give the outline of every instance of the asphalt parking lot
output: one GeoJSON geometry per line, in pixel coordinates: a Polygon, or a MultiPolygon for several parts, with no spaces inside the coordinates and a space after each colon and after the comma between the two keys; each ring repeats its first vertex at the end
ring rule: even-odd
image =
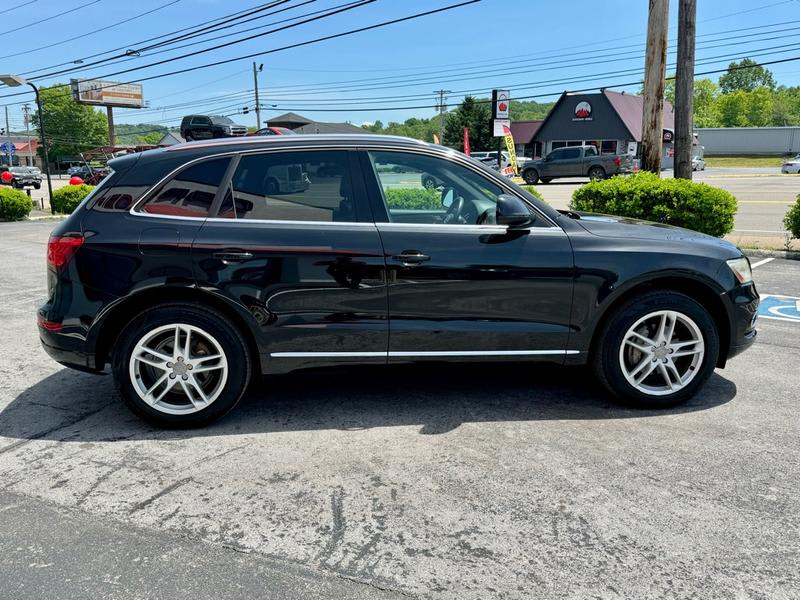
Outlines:
{"type": "Polygon", "coordinates": [[[758,290],[768,297],[756,346],[715,374],[701,394],[685,406],[665,411],[633,411],[607,401],[583,371],[524,366],[340,369],[275,377],[252,389],[235,413],[203,431],[155,431],[131,415],[117,398],[110,379],[62,369],[40,350],[33,313],[44,294],[44,250],[52,222],[0,223],[0,297],[5,335],[0,338],[0,597],[9,598],[333,598],[685,598],[692,597],[790,599],[800,595],[800,425],[797,411],[800,353],[800,261],[754,259],[758,290]]]}

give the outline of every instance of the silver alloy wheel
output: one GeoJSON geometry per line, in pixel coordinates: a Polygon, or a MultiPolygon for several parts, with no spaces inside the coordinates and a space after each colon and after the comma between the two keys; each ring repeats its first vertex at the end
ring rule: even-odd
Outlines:
{"type": "Polygon", "coordinates": [[[136,344],[129,360],[129,374],[132,385],[141,399],[154,409],[167,414],[182,415],[194,413],[206,408],[217,399],[224,389],[228,376],[228,363],[223,349],[216,339],[201,328],[191,325],[181,323],[160,326],[146,333],[136,344]]]}
{"type": "Polygon", "coordinates": [[[636,321],[628,330],[625,335],[619,351],[619,360],[622,371],[629,384],[642,393],[652,396],[663,396],[675,393],[690,383],[699,371],[706,351],[702,334],[696,323],[686,315],[676,311],[663,310],[650,313],[636,321]]]}

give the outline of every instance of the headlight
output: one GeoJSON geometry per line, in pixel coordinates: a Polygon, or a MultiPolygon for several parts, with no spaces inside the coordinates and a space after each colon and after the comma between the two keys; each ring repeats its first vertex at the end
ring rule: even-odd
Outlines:
{"type": "Polygon", "coordinates": [[[744,255],[742,257],[726,261],[731,270],[740,284],[745,284],[753,281],[752,272],[749,260],[744,255]]]}

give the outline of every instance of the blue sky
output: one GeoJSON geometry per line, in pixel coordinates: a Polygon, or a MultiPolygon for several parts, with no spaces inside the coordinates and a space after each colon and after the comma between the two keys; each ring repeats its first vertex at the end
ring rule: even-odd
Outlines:
{"type": "MultiPolygon", "coordinates": [[[[608,0],[581,3],[546,0],[483,0],[476,4],[417,20],[256,58],[265,67],[259,81],[265,118],[291,109],[322,121],[385,122],[434,115],[433,89],[451,89],[450,104],[456,104],[467,91],[486,96],[493,87],[509,87],[513,97],[539,95],[536,100],[552,101],[561,90],[587,88],[638,80],[642,69],[647,0],[608,0]]],[[[85,64],[94,60],[85,57],[116,48],[140,48],[142,40],[263,4],[267,0],[138,0],[18,0],[16,5],[29,4],[6,12],[0,31],[0,70],[31,75],[50,72],[42,69],[83,58],[85,64]],[[45,50],[32,49],[76,37],[45,50]],[[130,22],[108,28],[112,23],[133,18],[130,22]]],[[[800,55],[800,0],[698,0],[698,60],[697,72],[724,67],[731,59],[751,55],[762,62],[800,55]]],[[[116,122],[176,124],[184,113],[203,112],[232,114],[245,105],[253,106],[251,58],[143,83],[150,108],[145,110],[116,109],[116,122]]],[[[111,78],[125,81],[271,49],[452,4],[459,0],[379,0],[345,13],[201,55],[111,78]]],[[[79,73],[38,80],[42,84],[65,82],[71,77],[97,77],[271,29],[270,22],[346,4],[347,0],[315,0],[291,10],[214,34],[234,33],[228,38],[154,55],[155,49],[114,63],[92,66],[79,73]],[[263,29],[239,34],[235,32],[258,25],[263,29]]],[[[770,67],[780,84],[800,84],[800,60],[770,67]]],[[[18,102],[26,97],[7,98],[13,129],[23,120],[18,102]]],[[[673,0],[670,12],[671,34],[675,32],[678,4],[673,0]]],[[[232,117],[247,125],[256,123],[252,113],[232,117]]],[[[299,4],[304,0],[293,0],[271,10],[299,4]]],[[[16,90],[0,89],[0,95],[16,90]]]]}

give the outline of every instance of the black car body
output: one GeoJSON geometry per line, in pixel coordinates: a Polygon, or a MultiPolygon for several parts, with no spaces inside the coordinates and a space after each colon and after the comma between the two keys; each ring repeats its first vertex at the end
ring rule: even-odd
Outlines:
{"type": "Polygon", "coordinates": [[[36,189],[40,189],[42,182],[42,176],[28,167],[11,167],[3,170],[10,171],[12,178],[8,185],[20,189],[27,187],[32,187],[36,189]]]}
{"type": "Polygon", "coordinates": [[[252,375],[270,375],[302,368],[358,363],[382,364],[415,361],[547,361],[571,365],[591,364],[610,393],[639,405],[666,406],[690,397],[713,371],[754,341],[758,297],[746,257],[729,242],[673,227],[613,217],[561,214],[498,174],[455,151],[403,138],[355,135],[248,138],[179,145],[112,160],[113,173],[53,232],[48,249],[48,300],[38,311],[40,338],[47,352],[63,365],[100,372],[110,363],[125,400],[139,415],[163,425],[200,425],[220,416],[235,405],[252,375]],[[269,187],[268,172],[279,167],[308,174],[305,189],[286,191],[269,187]],[[675,379],[656,384],[655,377],[674,365],[687,372],[675,379]],[[425,190],[420,179],[432,173],[443,188],[425,190]],[[624,387],[635,366],[643,382],[624,387]]]}
{"type": "Polygon", "coordinates": [[[234,123],[229,117],[214,115],[191,115],[183,117],[180,128],[180,133],[183,138],[188,141],[228,137],[238,137],[247,135],[247,127],[234,123]]]}

